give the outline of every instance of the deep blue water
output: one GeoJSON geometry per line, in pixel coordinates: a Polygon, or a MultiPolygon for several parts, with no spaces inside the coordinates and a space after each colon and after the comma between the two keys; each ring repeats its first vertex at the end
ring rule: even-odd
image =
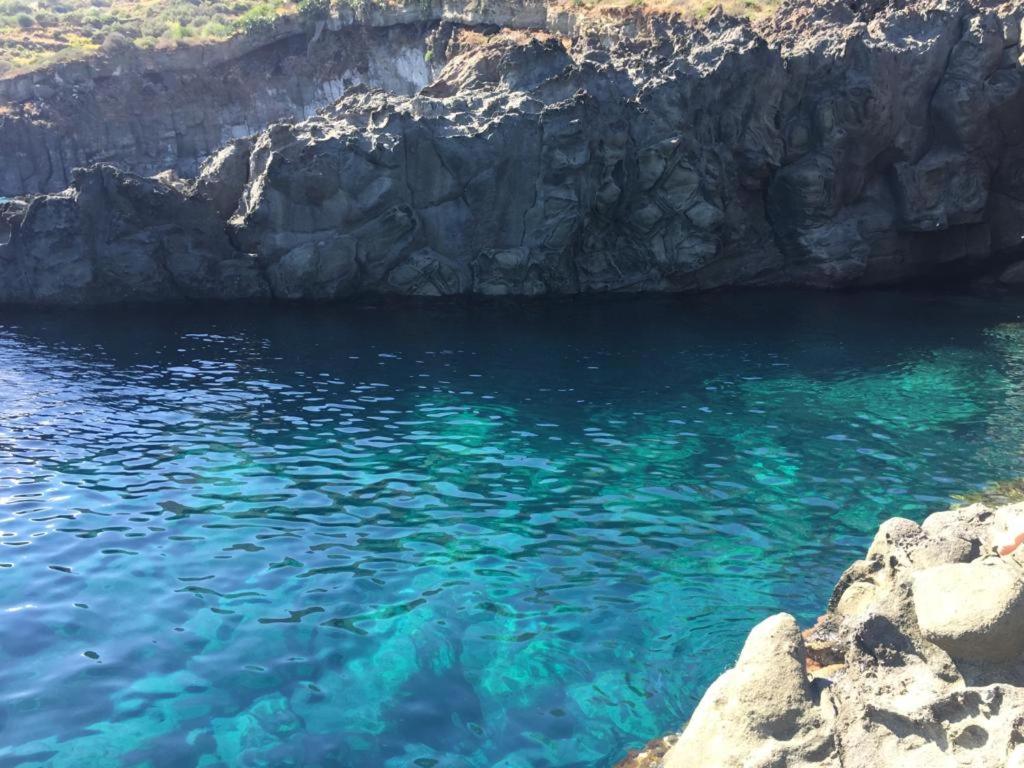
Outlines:
{"type": "Polygon", "coordinates": [[[813,621],[844,566],[861,554],[879,521],[894,514],[920,518],[964,491],[1024,473],[1024,334],[1019,301],[913,295],[740,295],[698,298],[368,306],[308,309],[252,307],[104,312],[2,312],[0,321],[0,766],[504,766],[609,766],[624,750],[683,723],[705,686],[731,662],[751,624],[780,609],[813,621]]]}

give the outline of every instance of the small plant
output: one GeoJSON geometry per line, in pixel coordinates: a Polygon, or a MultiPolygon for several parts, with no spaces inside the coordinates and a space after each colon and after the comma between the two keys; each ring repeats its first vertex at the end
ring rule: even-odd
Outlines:
{"type": "Polygon", "coordinates": [[[304,18],[311,20],[318,20],[326,18],[329,16],[331,8],[330,0],[300,0],[298,7],[299,14],[304,18]]]}
{"type": "Polygon", "coordinates": [[[268,32],[273,29],[275,18],[275,14],[273,8],[267,4],[260,4],[253,7],[244,14],[236,23],[236,28],[240,31],[246,34],[259,34],[268,32]]]}
{"type": "Polygon", "coordinates": [[[125,35],[115,31],[107,35],[101,45],[101,50],[108,55],[113,55],[124,51],[131,48],[131,43],[125,35]]]}
{"type": "Polygon", "coordinates": [[[956,501],[963,504],[983,503],[991,505],[1004,505],[1024,501],[1024,478],[1018,478],[991,484],[979,490],[971,491],[951,497],[956,501]]]}
{"type": "Polygon", "coordinates": [[[234,31],[231,26],[220,21],[214,21],[209,22],[203,26],[201,33],[203,38],[210,40],[222,39],[230,36],[234,31]]]}

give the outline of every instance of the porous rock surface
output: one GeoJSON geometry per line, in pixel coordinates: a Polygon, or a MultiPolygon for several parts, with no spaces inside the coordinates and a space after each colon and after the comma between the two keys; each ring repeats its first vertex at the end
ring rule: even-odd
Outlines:
{"type": "Polygon", "coordinates": [[[648,768],[729,768],[827,766],[831,768],[931,768],[1024,766],[1024,648],[1021,627],[1024,616],[1024,555],[1021,548],[1006,556],[995,554],[1005,519],[1024,525],[1024,504],[994,509],[980,504],[930,516],[922,525],[898,517],[881,526],[864,560],[856,562],[841,578],[826,613],[813,628],[801,633],[792,618],[784,613],[766,619],[752,631],[736,664],[709,688],[683,732],[657,758],[641,751],[620,764],[621,768],[642,764],[648,768]]]}
{"type": "Polygon", "coordinates": [[[864,4],[825,0],[784,5],[773,18],[755,25],[716,14],[695,27],[672,16],[642,14],[565,23],[561,33],[446,26],[431,39],[439,71],[413,96],[353,85],[340,100],[305,121],[277,123],[212,155],[195,179],[180,181],[171,173],[151,181],[103,164],[77,172],[67,190],[0,206],[0,302],[92,303],[201,297],[329,300],[357,293],[530,295],[617,291],[692,291],[739,285],[861,286],[954,279],[1014,285],[1024,281],[1024,103],[1020,41],[1022,4],[938,1],[864,4]]]}

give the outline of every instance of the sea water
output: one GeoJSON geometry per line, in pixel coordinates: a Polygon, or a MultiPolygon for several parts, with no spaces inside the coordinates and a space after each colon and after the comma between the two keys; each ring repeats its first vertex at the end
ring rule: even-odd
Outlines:
{"type": "Polygon", "coordinates": [[[257,306],[0,313],[0,766],[237,766],[462,767],[610,766],[625,750],[684,723],[705,687],[732,662],[752,624],[779,610],[813,622],[845,565],[862,554],[879,522],[895,514],[918,519],[983,484],[1024,475],[1024,327],[1019,300],[896,294],[746,294],[705,297],[409,304],[369,303],[304,309],[257,306]]]}

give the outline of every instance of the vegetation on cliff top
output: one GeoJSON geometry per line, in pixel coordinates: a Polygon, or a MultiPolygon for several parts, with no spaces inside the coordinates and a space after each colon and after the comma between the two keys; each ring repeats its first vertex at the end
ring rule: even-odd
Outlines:
{"type": "Polygon", "coordinates": [[[222,40],[236,33],[257,31],[270,26],[277,17],[298,13],[313,15],[327,13],[329,0],[0,0],[0,73],[78,58],[104,49],[111,52],[123,47],[133,45],[140,48],[173,48],[180,44],[222,40]]]}
{"type": "MultiPolygon", "coordinates": [[[[269,29],[277,18],[297,14],[318,17],[329,12],[331,0],[0,0],[0,77],[49,64],[79,59],[103,51],[110,53],[132,46],[144,49],[168,49],[183,45],[223,40],[239,33],[251,33],[269,29]]],[[[776,0],[547,0],[553,4],[564,4],[579,10],[624,6],[640,6],[660,10],[675,10],[700,17],[720,3],[733,15],[756,15],[774,6],[776,0]]],[[[430,0],[383,0],[384,2],[415,3],[430,0]]],[[[333,0],[334,3],[356,3],[362,0],[333,0]]]]}

